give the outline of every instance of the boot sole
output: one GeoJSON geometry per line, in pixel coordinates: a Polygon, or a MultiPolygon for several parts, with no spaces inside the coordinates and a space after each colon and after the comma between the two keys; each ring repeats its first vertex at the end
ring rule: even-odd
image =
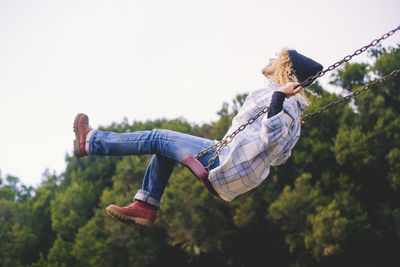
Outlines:
{"type": "Polygon", "coordinates": [[[75,135],[76,139],[74,141],[74,153],[76,157],[81,157],[85,156],[85,153],[82,152],[80,148],[80,143],[78,129],[78,124],[79,118],[83,115],[85,114],[81,113],[78,113],[80,114],[77,114],[74,120],[73,128],[75,135]]]}
{"type": "Polygon", "coordinates": [[[130,225],[134,224],[146,230],[151,230],[155,224],[150,220],[142,218],[133,217],[123,214],[117,210],[107,207],[106,210],[107,213],[116,220],[125,224],[130,225]]]}

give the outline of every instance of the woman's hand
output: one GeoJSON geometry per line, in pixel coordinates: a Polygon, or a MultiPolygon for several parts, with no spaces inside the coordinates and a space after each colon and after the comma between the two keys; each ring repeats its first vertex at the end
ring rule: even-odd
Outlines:
{"type": "Polygon", "coordinates": [[[302,120],[302,117],[299,117],[300,123],[302,125],[304,125],[305,122],[302,120]]]}
{"type": "Polygon", "coordinates": [[[301,86],[298,86],[299,84],[299,83],[290,82],[280,87],[278,90],[279,91],[287,95],[285,96],[288,98],[302,91],[303,88],[301,86]],[[296,89],[296,87],[297,85],[298,87],[296,89]]]}

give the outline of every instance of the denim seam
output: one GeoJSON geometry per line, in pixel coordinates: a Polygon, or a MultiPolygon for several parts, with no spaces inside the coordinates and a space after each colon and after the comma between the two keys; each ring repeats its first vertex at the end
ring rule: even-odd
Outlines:
{"type": "Polygon", "coordinates": [[[153,187],[153,182],[155,179],[155,174],[158,173],[158,172],[160,168],[160,164],[158,160],[156,162],[156,166],[155,166],[153,174],[150,180],[149,187],[149,194],[151,197],[152,185],[153,187]]]}
{"type": "MultiPolygon", "coordinates": [[[[118,142],[113,142],[109,141],[108,143],[111,144],[130,144],[144,141],[148,141],[150,139],[146,138],[143,138],[145,139],[133,140],[135,141],[118,142]]],[[[164,142],[168,142],[169,140],[170,139],[160,138],[156,138],[160,141],[164,142]]],[[[155,154],[160,155],[163,153],[157,152],[156,153],[152,153],[153,155],[155,154]]],[[[139,154],[134,154],[137,155],[142,155],[142,153],[137,153],[139,154]]],[[[163,148],[164,150],[165,148],[165,144],[163,148]]]]}
{"type": "MultiPolygon", "coordinates": [[[[136,142],[148,141],[150,139],[148,138],[140,138],[142,139],[137,139],[132,141],[118,142],[109,142],[107,143],[114,144],[126,144],[124,143],[130,144],[136,142]]],[[[153,141],[155,139],[157,139],[161,141],[169,141],[169,139],[167,138],[157,137],[153,137],[153,141]]]]}

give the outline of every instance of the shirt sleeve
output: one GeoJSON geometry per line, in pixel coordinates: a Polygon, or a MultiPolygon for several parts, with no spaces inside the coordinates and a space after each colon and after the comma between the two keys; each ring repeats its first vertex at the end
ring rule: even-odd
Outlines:
{"type": "Polygon", "coordinates": [[[261,131],[261,139],[266,143],[272,146],[278,144],[284,140],[288,134],[291,117],[286,114],[284,110],[282,110],[277,114],[269,119],[266,115],[262,120],[261,131]]]}
{"type": "MultiPolygon", "coordinates": [[[[261,137],[264,142],[264,150],[268,151],[272,166],[277,166],[285,163],[290,156],[292,147],[290,147],[293,140],[293,129],[291,127],[293,120],[283,109],[277,114],[270,118],[264,117],[262,121],[261,137]]],[[[295,139],[294,143],[297,141],[295,139]]]]}
{"type": "Polygon", "coordinates": [[[283,108],[283,104],[286,97],[286,94],[282,92],[278,91],[275,91],[272,96],[272,98],[270,104],[268,115],[268,118],[270,118],[275,115],[279,113],[283,108]]]}

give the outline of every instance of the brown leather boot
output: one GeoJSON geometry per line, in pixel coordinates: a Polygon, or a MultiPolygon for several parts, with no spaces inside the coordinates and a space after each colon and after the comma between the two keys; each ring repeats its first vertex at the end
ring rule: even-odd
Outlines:
{"type": "Polygon", "coordinates": [[[107,213],[115,219],[123,223],[128,224],[135,224],[147,230],[152,230],[158,209],[159,208],[142,201],[136,200],[134,202],[124,207],[120,207],[114,204],[110,205],[106,208],[107,213]]]}
{"type": "Polygon", "coordinates": [[[91,129],[89,126],[89,120],[87,115],[82,113],[78,113],[75,118],[73,127],[74,129],[76,139],[74,141],[74,152],[75,156],[80,157],[82,157],[88,155],[85,148],[86,142],[86,137],[88,133],[89,133],[91,129]]]}

